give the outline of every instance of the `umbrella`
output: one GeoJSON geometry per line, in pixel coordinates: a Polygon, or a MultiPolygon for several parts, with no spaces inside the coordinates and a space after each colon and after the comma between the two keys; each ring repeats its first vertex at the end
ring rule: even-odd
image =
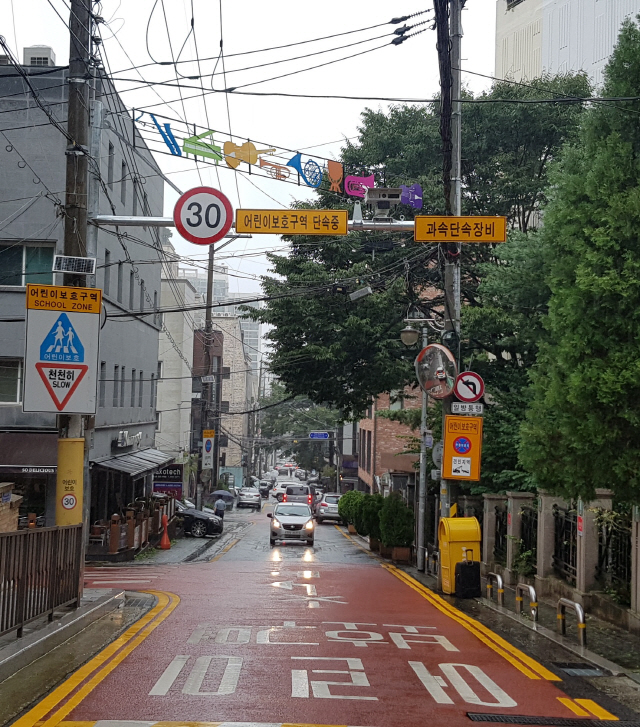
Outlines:
{"type": "Polygon", "coordinates": [[[217,490],[212,493],[205,498],[209,500],[213,498],[218,499],[216,498],[221,497],[225,500],[229,500],[234,501],[234,496],[230,492],[223,490],[217,490]]]}

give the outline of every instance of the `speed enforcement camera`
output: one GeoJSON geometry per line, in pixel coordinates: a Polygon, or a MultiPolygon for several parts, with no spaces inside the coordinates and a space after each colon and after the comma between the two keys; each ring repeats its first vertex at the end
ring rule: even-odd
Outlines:
{"type": "Polygon", "coordinates": [[[399,186],[398,188],[366,188],[365,193],[365,203],[373,208],[375,213],[380,213],[382,217],[388,215],[391,208],[401,204],[402,190],[399,186]]]}

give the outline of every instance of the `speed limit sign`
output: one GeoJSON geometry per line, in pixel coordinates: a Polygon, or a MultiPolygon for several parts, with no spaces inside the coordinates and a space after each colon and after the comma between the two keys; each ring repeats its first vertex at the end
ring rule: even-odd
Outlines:
{"type": "Polygon", "coordinates": [[[217,190],[209,187],[198,187],[188,191],[180,197],[175,206],[173,216],[176,227],[181,236],[192,243],[200,245],[210,245],[224,237],[231,227],[233,219],[233,212],[231,204],[227,197],[217,190]]]}

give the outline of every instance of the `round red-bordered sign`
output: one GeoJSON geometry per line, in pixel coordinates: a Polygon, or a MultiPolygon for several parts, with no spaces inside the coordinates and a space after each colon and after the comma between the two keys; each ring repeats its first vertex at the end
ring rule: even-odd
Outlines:
{"type": "Polygon", "coordinates": [[[177,230],[183,238],[195,244],[202,245],[210,245],[223,238],[230,229],[233,221],[233,210],[229,199],[218,190],[210,187],[197,187],[183,194],[178,200],[174,208],[173,218],[177,230]]]}
{"type": "Polygon", "coordinates": [[[454,391],[455,395],[460,401],[468,403],[477,402],[484,394],[485,387],[484,382],[480,375],[474,372],[468,371],[461,373],[457,376],[454,391]]]}
{"type": "Polygon", "coordinates": [[[61,501],[62,507],[66,510],[72,510],[77,504],[77,499],[74,493],[68,493],[63,496],[61,501]]]}

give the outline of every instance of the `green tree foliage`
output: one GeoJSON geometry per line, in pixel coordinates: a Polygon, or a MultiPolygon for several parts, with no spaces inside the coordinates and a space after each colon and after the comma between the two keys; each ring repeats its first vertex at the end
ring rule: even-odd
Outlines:
{"type": "Polygon", "coordinates": [[[343,521],[349,524],[355,525],[356,514],[361,502],[364,497],[364,493],[359,491],[352,490],[341,496],[338,502],[338,512],[343,521]]]}
{"type": "Polygon", "coordinates": [[[398,493],[394,493],[385,499],[380,512],[380,531],[382,543],[387,547],[407,547],[412,545],[414,538],[414,518],[413,511],[404,504],[398,493]]]}
{"type": "Polygon", "coordinates": [[[380,514],[384,501],[384,497],[378,493],[371,495],[366,495],[362,504],[362,525],[363,533],[379,541],[381,537],[380,530],[380,514]]]}
{"type": "MultiPolygon", "coordinates": [[[[640,102],[598,104],[585,118],[578,141],[567,150],[553,177],[553,191],[542,232],[548,263],[548,281],[551,293],[547,326],[549,339],[542,343],[533,375],[534,398],[523,427],[522,460],[538,484],[570,496],[591,497],[597,487],[613,487],[619,499],[637,501],[640,496],[640,250],[640,128],[637,122],[640,102]]],[[[635,97],[640,96],[640,30],[635,22],[625,22],[605,74],[604,96],[635,97]]]]}
{"type": "Polygon", "coordinates": [[[325,465],[325,455],[327,448],[327,443],[320,440],[314,441],[307,438],[310,431],[334,430],[339,421],[337,413],[331,409],[316,404],[305,397],[295,397],[287,396],[285,389],[279,382],[274,381],[269,396],[263,398],[260,403],[262,407],[267,407],[261,413],[260,427],[262,436],[271,441],[267,448],[272,450],[279,449],[287,456],[293,457],[299,466],[308,470],[314,469],[321,471],[325,465]]]}

